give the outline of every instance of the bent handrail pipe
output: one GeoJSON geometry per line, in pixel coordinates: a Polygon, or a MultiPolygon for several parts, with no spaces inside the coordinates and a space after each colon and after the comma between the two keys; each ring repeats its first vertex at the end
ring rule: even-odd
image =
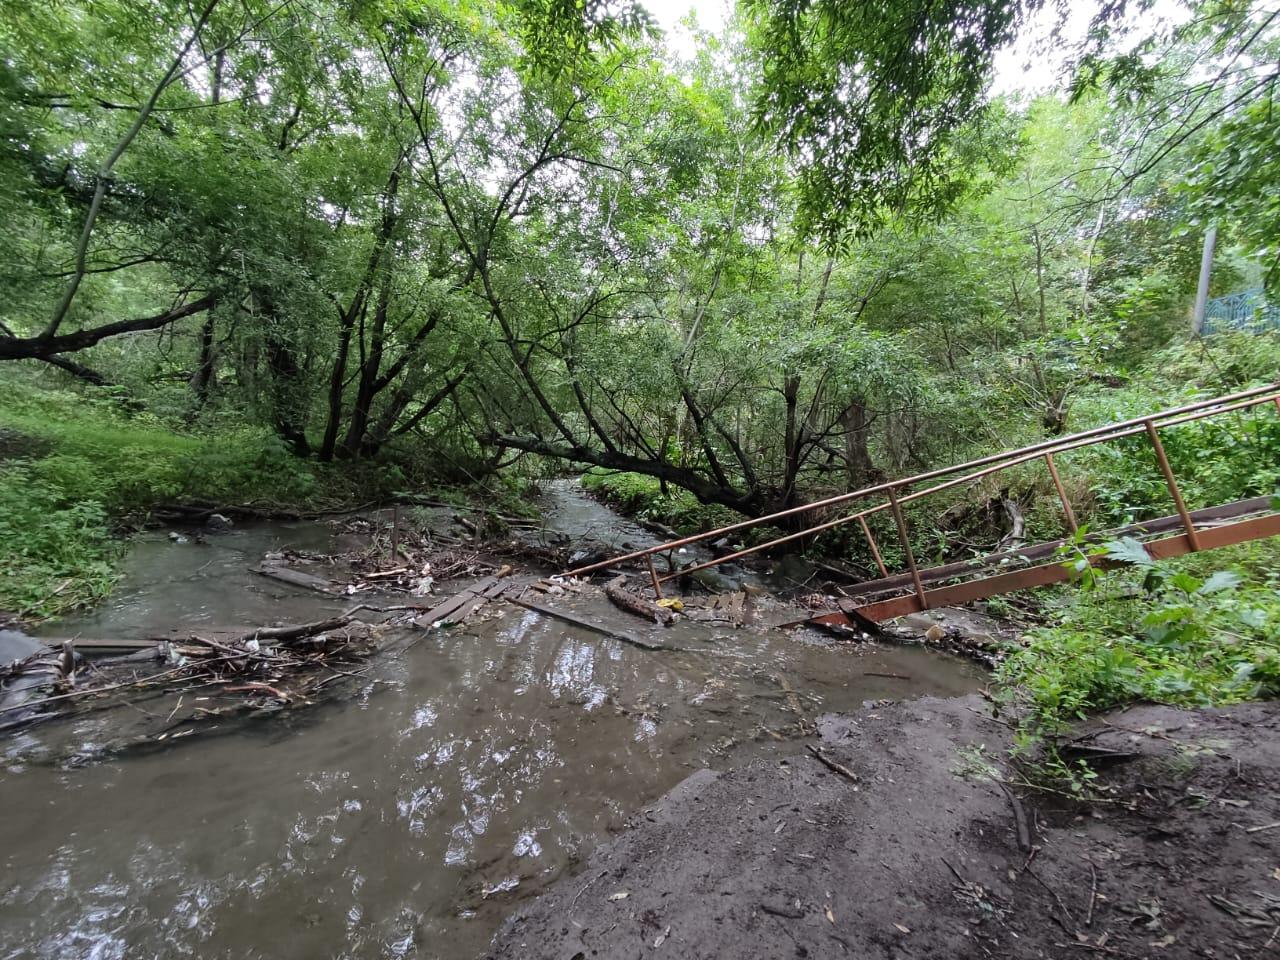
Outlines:
{"type": "MultiPolygon", "coordinates": [[[[1063,439],[1063,445],[1050,450],[1026,448],[1027,452],[1014,451],[1014,458],[1001,463],[898,498],[899,506],[948,489],[973,483],[985,477],[1013,467],[1040,459],[1048,453],[1054,454],[1148,432],[1143,420],[1144,426],[1119,428],[1113,432],[1083,440],[1063,439]]],[[[847,515],[750,547],[698,564],[685,567],[658,579],[665,582],[731,561],[789,542],[834,528],[891,508],[891,501],[887,500],[859,512],[847,515]]],[[[1262,395],[1214,409],[1207,409],[1178,416],[1159,424],[1163,428],[1267,403],[1280,398],[1280,392],[1262,395]]],[[[909,480],[889,485],[894,488],[908,485],[909,480]]],[[[1154,421],[1164,414],[1149,418],[1154,421]]],[[[1118,428],[1123,427],[1122,423],[1111,426],[1118,428]]]]}
{"type": "MultiPolygon", "coordinates": [[[[946,486],[954,486],[1044,455],[1145,431],[1145,423],[1150,420],[1161,426],[1170,426],[1211,415],[1258,404],[1274,398],[1280,382],[1198,402],[1106,425],[1029,446],[1005,451],[962,463],[875,485],[848,493],[791,508],[758,518],[751,518],[706,532],[671,541],[566,571],[564,576],[578,576],[744,529],[807,512],[850,502],[875,494],[948,475],[961,470],[1001,463],[996,469],[949,482],[946,486]],[[1202,413],[1214,407],[1224,407],[1211,413],[1202,413]],[[1168,418],[1178,418],[1162,424],[1168,418]],[[1126,432],[1115,432],[1134,427],[1126,432]]],[[[681,575],[723,563],[727,560],[821,531],[857,518],[858,514],[845,517],[701,565],[682,569],[681,575]]],[[[940,486],[901,497],[900,502],[907,502],[944,488],[940,486]]],[[[861,515],[887,508],[885,503],[861,515]]]]}

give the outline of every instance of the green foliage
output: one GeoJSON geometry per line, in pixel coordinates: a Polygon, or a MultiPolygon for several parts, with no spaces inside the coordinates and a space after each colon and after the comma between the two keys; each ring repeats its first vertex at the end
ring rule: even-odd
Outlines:
{"type": "MultiPolygon", "coordinates": [[[[1276,153],[1262,102],[1224,113],[1223,84],[1188,80],[1245,51],[1223,25],[1262,23],[1250,4],[1210,11],[1157,62],[1115,61],[1110,91],[991,101],[986,87],[992,53],[1012,31],[1023,3],[748,0],[722,37],[705,36],[688,62],[667,57],[641,4],[611,0],[426,0],[294,6],[258,0],[215,4],[201,28],[175,0],[65,0],[50,7],[0,0],[0,242],[3,246],[0,363],[50,364],[38,387],[81,380],[81,392],[2,396],[6,423],[50,448],[4,468],[10,490],[29,484],[61,512],[93,505],[114,519],[165,498],[304,501],[596,464],[614,471],[600,492],[681,529],[706,528],[1276,376],[1276,338],[1217,338],[1207,349],[1184,340],[1199,254],[1197,220],[1223,220],[1216,292],[1256,278],[1275,232],[1266,188],[1276,153]],[[1193,121],[1173,144],[1146,139],[1182,116],[1193,121]],[[66,301],[57,343],[42,335],[66,301]]],[[[1021,503],[1031,537],[1058,535],[1061,523],[1044,472],[1033,466],[908,508],[919,556],[941,562],[979,552],[999,539],[1003,499],[1021,503]]],[[[1271,491],[1276,483],[1277,427],[1262,414],[1167,431],[1173,466],[1194,505],[1271,491]]],[[[1149,453],[1137,442],[1061,458],[1077,513],[1095,526],[1171,509],[1149,453]]],[[[871,564],[855,526],[825,535],[817,546],[871,564]]],[[[897,536],[882,514],[872,522],[890,564],[899,563],[897,536]]],[[[88,517],[67,513],[65,527],[100,554],[88,517]]],[[[72,535],[25,554],[67,554],[72,535]]],[[[1265,30],[1250,56],[1274,50],[1265,30]]]]}
{"type": "Polygon", "coordinates": [[[699,503],[690,493],[679,488],[669,488],[665,494],[660,483],[656,478],[633,473],[613,473],[594,469],[581,478],[586,489],[628,515],[638,516],[665,524],[683,535],[691,535],[737,522],[741,517],[721,507],[699,503]]]}
{"type": "Polygon", "coordinates": [[[102,599],[112,584],[113,562],[119,552],[109,535],[109,517],[99,501],[68,502],[57,489],[34,480],[22,467],[0,466],[0,609],[34,619],[53,615],[65,608],[102,599]]]}
{"type": "Polygon", "coordinates": [[[198,438],[179,434],[151,418],[124,419],[108,405],[87,405],[72,392],[28,390],[25,384],[0,383],[0,432],[13,454],[0,462],[0,609],[33,619],[51,616],[64,609],[101,599],[108,592],[120,544],[112,537],[113,526],[159,502],[198,498],[217,502],[320,509],[351,497],[352,478],[326,474],[291,455],[279,440],[263,429],[228,430],[198,438]]]}
{"type": "MultiPolygon", "coordinates": [[[[1160,437],[1184,499],[1193,509],[1271,493],[1280,481],[1280,419],[1269,405],[1161,429],[1160,437]]],[[[1178,345],[1158,353],[1140,379],[1123,391],[1108,391],[1082,397],[1079,411],[1095,424],[1125,419],[1247,386],[1260,385],[1273,378],[1280,362],[1280,336],[1242,336],[1218,338],[1206,347],[1178,345]],[[1208,388],[1194,389],[1198,381],[1208,384],[1208,388]]],[[[1173,502],[1146,434],[1137,434],[1082,450],[1063,459],[1066,471],[1087,475],[1088,500],[1080,505],[1095,527],[1102,528],[1174,513],[1173,502]]]]}
{"type": "Polygon", "coordinates": [[[1006,704],[1019,719],[1024,749],[1061,733],[1087,713],[1141,699],[1177,705],[1202,706],[1280,695],[1280,543],[1264,541],[1237,548],[1170,561],[1153,562],[1136,542],[1109,544],[1105,549],[1109,557],[1133,562],[1133,568],[1100,577],[1097,590],[1070,592],[1057,598],[1043,625],[1029,632],[1025,647],[1014,652],[997,672],[1006,704]],[[1212,570],[1211,566],[1236,559],[1231,567],[1212,570]]]}
{"type": "Polygon", "coordinates": [[[799,179],[801,224],[834,242],[850,225],[865,230],[887,214],[902,213],[927,218],[949,210],[989,162],[1001,163],[1008,153],[1009,133],[999,112],[988,109],[985,95],[993,53],[1011,38],[1020,6],[1010,0],[996,2],[899,0],[877,5],[821,0],[753,0],[745,5],[752,16],[753,45],[763,67],[755,107],[758,119],[803,163],[799,179]]]}

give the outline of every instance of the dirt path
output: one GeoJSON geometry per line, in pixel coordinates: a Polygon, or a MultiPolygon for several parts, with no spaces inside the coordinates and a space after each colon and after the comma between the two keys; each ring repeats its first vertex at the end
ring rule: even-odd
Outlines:
{"type": "Polygon", "coordinates": [[[820,748],[827,759],[857,775],[856,784],[804,752],[782,762],[761,762],[720,774],[698,773],[634,821],[625,833],[591,857],[584,869],[512,916],[494,943],[492,958],[780,957],[1160,957],[1247,958],[1280,954],[1280,704],[1192,712],[1141,706],[1096,722],[1091,747],[1132,754],[1100,768],[1100,781],[1118,800],[1086,808],[1044,796],[1015,805],[986,765],[1007,747],[1008,730],[986,718],[980,698],[903,703],[823,721],[820,748]]]}

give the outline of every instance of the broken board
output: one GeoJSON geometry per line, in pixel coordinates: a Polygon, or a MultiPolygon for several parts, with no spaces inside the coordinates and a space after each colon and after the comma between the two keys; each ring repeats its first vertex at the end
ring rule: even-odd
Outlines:
{"type": "Polygon", "coordinates": [[[430,629],[443,623],[461,623],[473,615],[490,600],[498,598],[509,592],[522,590],[530,584],[530,578],[494,577],[485,578],[440,602],[423,614],[413,620],[414,625],[422,629],[430,629]]]}

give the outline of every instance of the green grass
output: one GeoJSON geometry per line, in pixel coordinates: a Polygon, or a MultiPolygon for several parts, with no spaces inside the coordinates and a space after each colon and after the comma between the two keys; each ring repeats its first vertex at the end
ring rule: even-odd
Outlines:
{"type": "Polygon", "coordinates": [[[325,464],[294,457],[274,434],[265,428],[203,423],[197,435],[147,413],[130,413],[101,393],[40,388],[18,378],[0,381],[0,610],[30,620],[44,619],[103,599],[111,589],[124,542],[119,535],[159,503],[198,500],[221,504],[308,512],[342,508],[412,490],[424,491],[428,497],[467,505],[482,504],[492,513],[510,516],[535,516],[526,481],[492,476],[465,488],[436,486],[429,462],[412,460],[413,450],[395,450],[382,460],[325,464]]]}

